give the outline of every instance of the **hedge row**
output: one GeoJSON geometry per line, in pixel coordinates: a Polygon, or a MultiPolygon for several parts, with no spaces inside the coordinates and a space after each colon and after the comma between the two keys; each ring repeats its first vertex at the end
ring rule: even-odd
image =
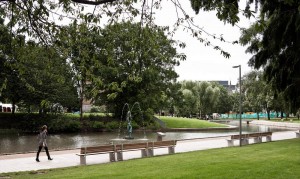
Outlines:
{"type": "MultiPolygon", "coordinates": [[[[14,115],[7,113],[0,113],[0,129],[15,129],[19,130],[23,132],[35,132],[39,131],[40,127],[44,125],[47,125],[50,131],[55,133],[66,132],[94,131],[111,131],[119,129],[120,125],[119,120],[113,118],[108,116],[98,116],[94,115],[84,116],[81,122],[78,116],[65,114],[55,115],[49,114],[45,115],[41,115],[36,113],[17,113],[14,115]]],[[[150,122],[143,124],[149,129],[155,129],[160,128],[158,124],[154,122],[150,122]]],[[[134,121],[132,121],[132,125],[133,129],[137,129],[141,127],[134,121]]],[[[126,124],[123,122],[121,127],[126,129],[126,124]]]]}

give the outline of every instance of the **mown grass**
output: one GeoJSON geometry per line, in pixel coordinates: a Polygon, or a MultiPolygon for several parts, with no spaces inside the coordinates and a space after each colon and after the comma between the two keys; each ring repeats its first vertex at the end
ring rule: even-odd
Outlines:
{"type": "Polygon", "coordinates": [[[167,128],[201,128],[218,127],[228,127],[225,125],[206,121],[193,118],[181,118],[175,117],[159,116],[161,117],[157,117],[164,122],[165,122],[167,128]]]}
{"type": "Polygon", "coordinates": [[[127,161],[103,164],[85,166],[81,166],[69,168],[45,170],[36,172],[24,172],[0,174],[0,177],[22,178],[49,178],[53,179],[70,178],[144,178],[220,178],[229,178],[258,179],[256,178],[271,179],[298,179],[300,175],[300,139],[292,139],[288,140],[257,144],[240,147],[235,147],[215,149],[170,155],[148,158],[131,160],[127,161]]]}

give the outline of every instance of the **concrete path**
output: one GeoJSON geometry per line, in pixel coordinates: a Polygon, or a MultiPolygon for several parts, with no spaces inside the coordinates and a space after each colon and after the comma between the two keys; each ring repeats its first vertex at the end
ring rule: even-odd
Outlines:
{"type": "MultiPolygon", "coordinates": [[[[80,152],[78,148],[77,150],[55,151],[50,151],[51,157],[55,158],[51,161],[48,161],[46,155],[44,151],[41,152],[40,157],[40,162],[35,162],[35,153],[20,154],[12,155],[0,155],[0,173],[14,172],[23,171],[31,171],[36,170],[56,168],[60,168],[80,165],[79,157],[75,154],[80,152]]],[[[230,137],[214,137],[216,138],[211,138],[188,140],[182,140],[177,142],[175,149],[175,153],[180,153],[192,151],[202,150],[227,147],[227,139],[230,137]]],[[[90,165],[92,164],[107,163],[109,162],[109,154],[103,154],[97,155],[87,156],[87,164],[90,165]]],[[[272,136],[272,141],[291,139],[296,137],[295,131],[289,131],[287,132],[274,132],[272,136]]],[[[124,153],[123,158],[125,160],[142,157],[140,151],[131,151],[124,153]]],[[[154,155],[163,155],[168,153],[167,147],[162,149],[154,149],[154,155]]],[[[238,140],[236,140],[235,145],[237,146],[239,145],[238,140]]],[[[254,142],[250,138],[250,144],[254,142]]]]}

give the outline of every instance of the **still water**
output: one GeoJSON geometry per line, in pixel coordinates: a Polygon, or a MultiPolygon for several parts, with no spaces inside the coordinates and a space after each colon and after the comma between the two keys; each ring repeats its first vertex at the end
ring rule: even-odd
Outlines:
{"type": "MultiPolygon", "coordinates": [[[[50,150],[59,149],[72,149],[79,148],[83,146],[88,146],[108,144],[112,142],[116,143],[119,142],[127,142],[118,139],[118,133],[114,132],[101,132],[70,134],[51,134],[50,130],[47,140],[48,146],[50,150]]],[[[37,147],[37,135],[21,134],[0,134],[0,154],[10,153],[29,152],[36,151],[37,147]]],[[[196,138],[201,138],[221,136],[225,136],[239,133],[238,128],[233,130],[227,130],[192,132],[167,132],[163,140],[180,140],[196,138]]],[[[273,131],[271,132],[281,131],[285,131],[290,130],[285,128],[279,128],[267,126],[263,126],[251,125],[243,124],[242,129],[243,133],[264,132],[273,131]]],[[[141,132],[133,131],[134,141],[145,140],[145,134],[148,141],[155,141],[157,137],[156,132],[141,132]]],[[[237,122],[230,122],[229,125],[233,125],[237,126],[240,124],[237,122]]],[[[120,137],[121,138],[125,137],[122,134],[120,137]]]]}

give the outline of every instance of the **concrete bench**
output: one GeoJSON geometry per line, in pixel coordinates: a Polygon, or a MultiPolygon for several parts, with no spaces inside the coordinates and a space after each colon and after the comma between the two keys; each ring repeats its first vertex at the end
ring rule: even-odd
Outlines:
{"type": "Polygon", "coordinates": [[[300,128],[299,131],[295,132],[296,134],[296,138],[300,138],[300,128]]]}
{"type": "Polygon", "coordinates": [[[75,154],[79,156],[80,156],[80,164],[85,166],[86,162],[86,156],[91,155],[105,154],[108,153],[110,158],[110,162],[116,161],[115,159],[115,155],[117,152],[117,158],[118,162],[123,160],[123,152],[141,150],[141,156],[142,158],[150,156],[154,156],[154,149],[159,148],[168,148],[168,153],[171,154],[175,153],[176,140],[171,140],[173,141],[162,141],[152,142],[132,143],[127,144],[107,145],[103,146],[87,147],[82,147],[80,150],[80,154],[75,154]]]}
{"type": "Polygon", "coordinates": [[[110,161],[113,162],[115,161],[115,145],[105,145],[103,146],[86,147],[82,147],[80,150],[80,154],[75,154],[79,156],[80,156],[80,164],[82,165],[86,165],[86,156],[91,155],[105,154],[109,154],[110,161]]]}
{"type": "Polygon", "coordinates": [[[154,156],[154,149],[159,148],[168,148],[168,153],[170,154],[174,154],[175,152],[176,140],[172,140],[168,141],[163,141],[149,142],[148,145],[148,156],[154,156]]]}
{"type": "MultiPolygon", "coordinates": [[[[241,144],[244,145],[248,145],[249,143],[249,139],[252,138],[254,139],[254,143],[260,143],[262,142],[262,138],[265,137],[266,137],[266,141],[268,142],[272,140],[271,135],[272,137],[272,132],[261,132],[263,133],[258,133],[242,134],[241,137],[241,144]]],[[[234,142],[235,140],[239,140],[240,139],[240,135],[232,135],[231,134],[230,139],[227,140],[228,144],[228,146],[234,146],[234,142]]]]}
{"type": "Polygon", "coordinates": [[[148,143],[146,142],[144,143],[136,143],[124,144],[120,144],[116,145],[117,159],[118,161],[122,161],[123,159],[123,152],[130,151],[141,150],[141,157],[143,158],[148,156],[148,150],[147,152],[148,147],[148,143]]]}
{"type": "Polygon", "coordinates": [[[138,143],[124,144],[120,144],[116,145],[117,159],[118,161],[122,161],[123,159],[123,152],[130,151],[141,150],[141,158],[154,156],[154,149],[161,148],[168,148],[168,153],[170,154],[174,154],[175,152],[176,141],[172,140],[173,141],[160,141],[152,142],[138,143]]]}

